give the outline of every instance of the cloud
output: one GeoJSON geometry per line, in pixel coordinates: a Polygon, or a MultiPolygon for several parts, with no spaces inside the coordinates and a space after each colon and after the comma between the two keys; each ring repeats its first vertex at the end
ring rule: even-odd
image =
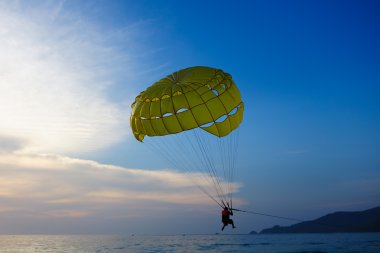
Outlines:
{"type": "Polygon", "coordinates": [[[24,147],[31,152],[45,152],[64,153],[85,152],[106,147],[126,137],[129,132],[128,116],[130,107],[125,103],[112,102],[107,90],[122,79],[127,82],[138,64],[132,52],[116,46],[122,42],[134,49],[133,41],[142,23],[118,30],[107,30],[86,22],[79,16],[65,12],[63,2],[51,3],[28,9],[9,3],[1,4],[0,15],[0,135],[17,137],[28,145],[24,147]]]}
{"type": "MultiPolygon", "coordinates": [[[[192,174],[186,174],[171,170],[146,170],[126,168],[118,166],[102,164],[89,160],[76,159],[64,156],[55,155],[29,154],[17,152],[2,152],[0,156],[0,200],[2,204],[0,211],[0,217],[4,218],[16,214],[20,217],[29,216],[33,218],[40,217],[58,217],[79,218],[95,216],[107,212],[108,216],[122,217],[124,211],[129,208],[134,211],[129,213],[136,215],[142,214],[147,207],[159,206],[163,207],[170,204],[181,205],[215,205],[212,201],[199,190],[191,181],[192,174]]],[[[232,189],[237,191],[237,184],[232,189]]]]}
{"type": "Polygon", "coordinates": [[[23,147],[24,145],[23,141],[16,138],[14,138],[7,136],[1,136],[0,134],[0,153],[4,152],[8,152],[12,151],[17,150],[23,147]]]}

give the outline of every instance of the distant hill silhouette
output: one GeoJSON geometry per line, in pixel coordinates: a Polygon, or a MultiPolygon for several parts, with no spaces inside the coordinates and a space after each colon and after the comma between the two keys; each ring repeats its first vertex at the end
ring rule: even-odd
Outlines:
{"type": "Polygon", "coordinates": [[[380,232],[380,207],[376,207],[368,210],[355,212],[338,212],[332,213],[311,221],[307,221],[284,227],[280,226],[275,226],[271,228],[265,229],[260,232],[261,234],[278,233],[322,233],[345,232],[380,232]]]}

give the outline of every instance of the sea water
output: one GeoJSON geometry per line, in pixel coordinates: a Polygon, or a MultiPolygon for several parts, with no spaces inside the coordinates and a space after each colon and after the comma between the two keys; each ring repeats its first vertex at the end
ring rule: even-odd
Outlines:
{"type": "Polygon", "coordinates": [[[226,252],[290,253],[325,252],[380,253],[380,233],[335,233],[333,234],[303,234],[239,235],[180,235],[150,236],[136,235],[122,236],[74,235],[0,235],[0,253],[16,253],[20,252],[35,253],[119,253],[125,252],[136,253],[202,252],[215,252],[219,253],[226,252]]]}

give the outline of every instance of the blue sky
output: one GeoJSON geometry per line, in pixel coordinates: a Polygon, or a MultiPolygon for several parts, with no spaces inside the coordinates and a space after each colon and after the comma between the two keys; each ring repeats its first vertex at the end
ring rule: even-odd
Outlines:
{"type": "MultiPolygon", "coordinates": [[[[2,1],[0,5],[0,160],[0,233],[214,233],[220,230],[219,207],[202,195],[183,174],[179,173],[161,157],[133,138],[129,126],[130,105],[136,95],[154,82],[179,69],[199,65],[220,68],[231,74],[241,92],[245,106],[244,120],[241,126],[236,182],[242,185],[236,195],[242,209],[301,219],[312,219],[337,210],[361,210],[379,205],[380,189],[379,151],[380,147],[380,34],[379,3],[375,1],[17,1],[2,1]]],[[[244,233],[278,224],[286,225],[292,222],[240,213],[234,216],[238,228],[234,233],[244,233]]]]}

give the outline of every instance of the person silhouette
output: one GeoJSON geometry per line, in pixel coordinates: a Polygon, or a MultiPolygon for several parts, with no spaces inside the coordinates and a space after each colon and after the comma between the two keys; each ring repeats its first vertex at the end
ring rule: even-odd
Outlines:
{"type": "Polygon", "coordinates": [[[232,210],[230,210],[226,207],[225,206],[221,213],[222,217],[222,220],[223,226],[221,230],[223,231],[226,226],[228,226],[228,224],[231,224],[234,229],[235,227],[234,223],[232,219],[230,219],[230,215],[233,216],[233,214],[232,210]]]}

